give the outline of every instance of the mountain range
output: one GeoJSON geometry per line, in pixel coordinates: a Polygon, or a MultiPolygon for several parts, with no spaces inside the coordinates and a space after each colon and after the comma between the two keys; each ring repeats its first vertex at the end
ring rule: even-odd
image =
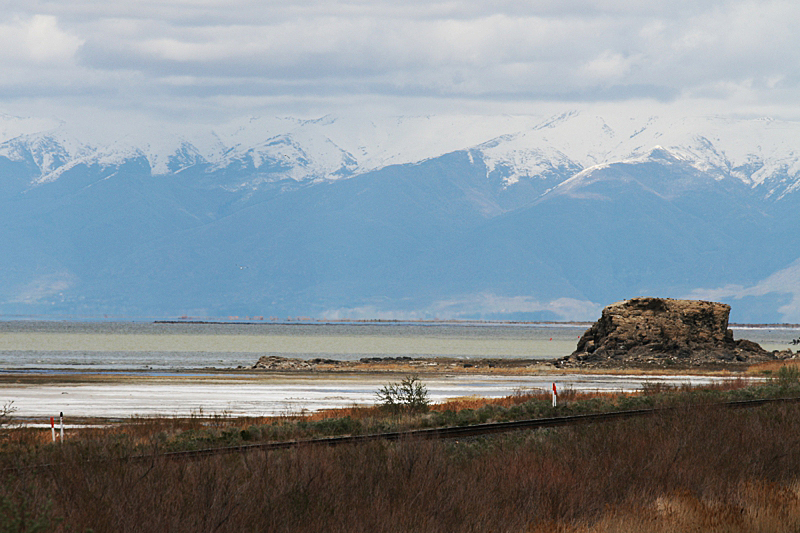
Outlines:
{"type": "Polygon", "coordinates": [[[242,317],[557,320],[594,320],[606,304],[636,296],[686,297],[729,302],[734,322],[800,322],[800,122],[718,117],[602,116],[578,110],[553,116],[433,116],[361,118],[328,116],[315,120],[252,117],[213,127],[100,124],[79,127],[55,120],[0,115],[0,312],[3,316],[242,317]]]}

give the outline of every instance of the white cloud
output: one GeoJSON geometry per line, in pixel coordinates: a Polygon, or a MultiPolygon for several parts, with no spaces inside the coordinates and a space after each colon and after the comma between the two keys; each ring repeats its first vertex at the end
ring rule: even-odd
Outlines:
{"type": "Polygon", "coordinates": [[[603,306],[592,302],[568,298],[561,298],[547,302],[526,296],[501,296],[490,293],[479,293],[452,300],[446,300],[435,302],[424,308],[412,311],[391,309],[381,309],[375,306],[367,306],[352,308],[333,309],[320,314],[323,319],[359,319],[410,320],[433,319],[471,319],[485,317],[497,318],[499,316],[526,313],[548,313],[560,321],[593,321],[599,319],[603,306]]]}
{"type": "Polygon", "coordinates": [[[435,316],[459,317],[464,316],[506,315],[518,313],[534,313],[547,312],[555,316],[557,320],[568,321],[592,321],[598,319],[602,310],[602,306],[593,302],[571,298],[560,298],[550,301],[541,301],[529,296],[501,296],[490,293],[479,293],[455,300],[450,300],[437,302],[431,306],[431,310],[435,316]]]}
{"type": "Polygon", "coordinates": [[[723,287],[711,289],[695,289],[688,297],[694,299],[699,299],[717,301],[735,299],[740,299],[748,297],[762,297],[772,295],[783,295],[788,297],[789,301],[776,310],[782,315],[783,321],[789,323],[800,323],[800,258],[787,267],[771,275],[754,285],[749,287],[738,285],[728,285],[723,287]]]}
{"type": "Polygon", "coordinates": [[[365,319],[374,320],[395,320],[404,321],[427,320],[436,318],[422,311],[386,310],[380,309],[374,306],[360,306],[362,307],[333,309],[322,312],[319,318],[327,320],[361,320],[365,319]]]}
{"type": "Polygon", "coordinates": [[[619,53],[608,50],[606,50],[581,67],[582,74],[587,78],[602,83],[619,83],[630,71],[635,61],[634,57],[626,57],[619,53]]]}
{"type": "Polygon", "coordinates": [[[83,43],[82,39],[60,29],[55,16],[38,14],[27,19],[17,18],[5,24],[0,24],[0,56],[6,61],[21,63],[27,60],[36,63],[59,62],[70,61],[83,43]]]}
{"type": "Polygon", "coordinates": [[[9,303],[25,303],[29,304],[42,303],[49,303],[55,301],[61,300],[63,296],[63,292],[67,291],[77,282],[77,278],[68,271],[59,271],[41,275],[29,283],[17,289],[15,294],[9,299],[9,303]]]}
{"type": "Polygon", "coordinates": [[[27,24],[25,41],[30,57],[36,61],[50,61],[55,60],[62,61],[71,59],[83,42],[80,38],[69,34],[59,29],[57,20],[54,16],[42,15],[36,15],[27,24]]]}
{"type": "Polygon", "coordinates": [[[34,0],[7,10],[5,22],[0,22],[0,65],[7,73],[0,105],[22,99],[40,98],[36,103],[72,106],[89,102],[95,106],[162,113],[171,108],[237,113],[244,97],[261,103],[258,112],[290,113],[303,108],[328,106],[328,111],[363,99],[414,109],[423,101],[439,106],[482,105],[490,112],[511,102],[533,104],[549,101],[624,101],[646,98],[668,101],[695,97],[713,101],[735,113],[766,105],[784,115],[800,114],[800,38],[792,23],[800,18],[800,4],[788,1],[714,0],[662,4],[640,0],[547,0],[535,3],[437,0],[398,3],[387,0],[363,0],[345,3],[326,0],[177,0],[169,2],[150,0],[79,0],[67,3],[34,0]]]}

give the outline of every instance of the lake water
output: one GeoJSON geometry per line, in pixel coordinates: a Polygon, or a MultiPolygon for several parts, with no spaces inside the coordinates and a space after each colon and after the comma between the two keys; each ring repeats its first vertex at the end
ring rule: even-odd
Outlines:
{"type": "Polygon", "coordinates": [[[0,370],[20,369],[83,370],[165,370],[250,367],[264,354],[309,359],[318,357],[345,360],[357,360],[361,358],[394,356],[480,358],[484,357],[549,359],[571,354],[586,326],[474,325],[276,324],[195,324],[24,322],[0,322],[0,370]]]}
{"type": "MultiPolygon", "coordinates": [[[[551,359],[572,353],[586,326],[558,325],[342,324],[178,324],[37,322],[0,322],[0,372],[122,372],[141,377],[134,382],[91,382],[29,385],[12,383],[0,384],[0,402],[13,401],[19,416],[42,419],[63,412],[76,416],[116,417],[165,415],[184,416],[197,412],[263,416],[375,402],[375,392],[387,381],[381,376],[240,374],[234,375],[202,375],[203,369],[250,367],[264,354],[310,359],[316,357],[349,360],[371,357],[402,356],[427,357],[551,359]]],[[[425,379],[432,400],[439,401],[453,397],[475,395],[495,397],[508,395],[519,389],[548,389],[554,381],[561,387],[597,390],[637,390],[646,381],[701,384],[720,379],[715,377],[663,376],[552,375],[504,376],[446,375],[425,379]]],[[[769,350],[792,347],[791,340],[800,337],[800,330],[792,328],[734,328],[734,337],[751,339],[769,350]]]]}
{"type": "MultiPolygon", "coordinates": [[[[570,354],[587,326],[490,324],[471,325],[427,324],[196,324],[36,322],[10,321],[0,323],[0,370],[172,370],[250,367],[263,355],[276,355],[306,359],[318,357],[345,360],[355,360],[366,357],[409,356],[416,357],[501,358],[551,359],[570,354]]],[[[748,338],[770,350],[789,348],[791,340],[800,336],[800,330],[793,328],[736,328],[734,338],[748,338]]]]}

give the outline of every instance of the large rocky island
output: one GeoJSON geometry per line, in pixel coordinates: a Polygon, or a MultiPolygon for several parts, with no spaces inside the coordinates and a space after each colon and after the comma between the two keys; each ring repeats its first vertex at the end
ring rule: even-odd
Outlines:
{"type": "Polygon", "coordinates": [[[636,298],[608,305],[603,311],[600,319],[585,332],[578,342],[577,349],[570,355],[554,361],[554,365],[560,368],[580,367],[595,368],[686,366],[745,364],[789,358],[793,356],[791,350],[768,352],[750,340],[734,340],[732,332],[728,327],[730,308],[727,304],[703,301],[660,298],[636,298]]]}

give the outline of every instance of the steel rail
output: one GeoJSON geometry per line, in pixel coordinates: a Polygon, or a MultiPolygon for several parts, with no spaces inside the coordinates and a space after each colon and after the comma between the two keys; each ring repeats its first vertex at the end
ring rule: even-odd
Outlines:
{"type": "MultiPolygon", "coordinates": [[[[752,408],[770,404],[800,402],[800,397],[788,398],[756,399],[717,403],[619,411],[600,413],[553,417],[446,427],[359,435],[261,443],[204,449],[137,455],[118,459],[122,461],[131,462],[153,461],[162,459],[179,460],[197,459],[211,456],[318,446],[336,446],[380,441],[419,440],[437,440],[472,437],[523,430],[608,422],[672,412],[687,411],[697,408],[720,409],[733,409],[752,408]]],[[[5,468],[0,471],[25,470],[58,466],[59,463],[44,464],[5,468]]],[[[109,460],[97,460],[103,462],[109,460]]]]}
{"type": "MultiPolygon", "coordinates": [[[[159,453],[157,457],[169,459],[188,459],[261,450],[265,451],[315,446],[335,446],[380,441],[417,440],[436,440],[478,436],[522,430],[607,422],[624,419],[647,416],[701,407],[719,409],[737,409],[758,407],[769,404],[800,402],[800,397],[792,398],[756,399],[720,403],[619,411],[600,413],[499,422],[404,431],[357,435],[262,443],[196,450],[159,453]]],[[[133,460],[143,460],[154,459],[154,455],[142,455],[129,458],[133,460]]]]}

